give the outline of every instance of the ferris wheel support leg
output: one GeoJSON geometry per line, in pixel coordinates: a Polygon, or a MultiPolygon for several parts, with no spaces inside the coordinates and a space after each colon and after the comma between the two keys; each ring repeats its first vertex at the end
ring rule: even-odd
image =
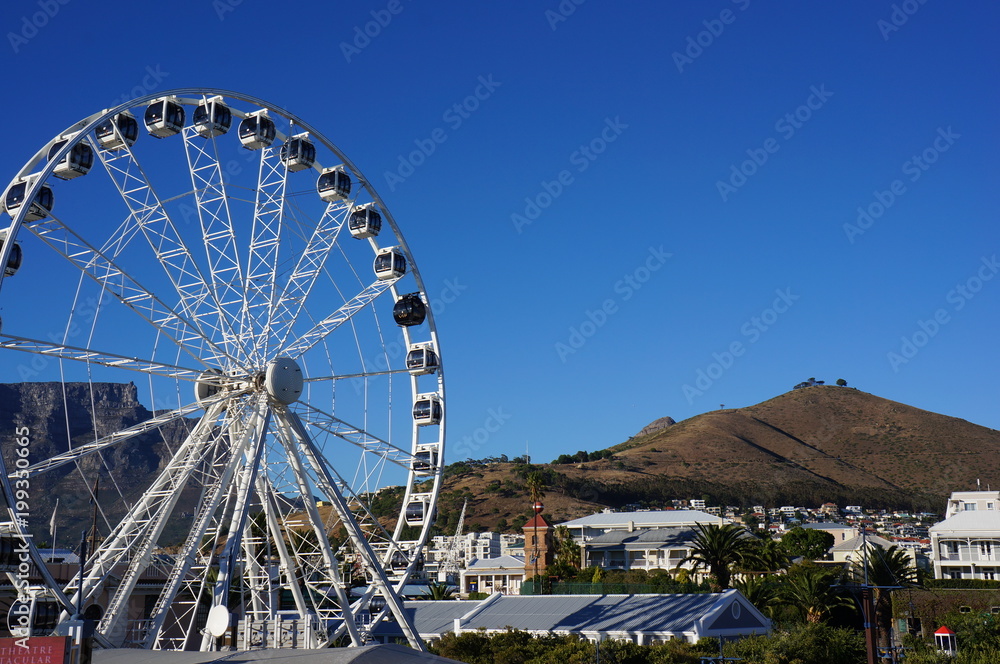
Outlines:
{"type": "Polygon", "coordinates": [[[395,617],[410,646],[419,651],[427,651],[423,643],[412,624],[399,598],[387,577],[378,557],[363,534],[340,490],[324,465],[315,462],[317,452],[308,433],[295,413],[287,410],[278,415],[289,426],[300,449],[313,467],[319,487],[330,499],[341,520],[353,545],[360,552],[367,571],[395,617]]]}
{"type": "MultiPolygon", "coordinates": [[[[299,570],[295,560],[289,553],[284,538],[284,533],[277,518],[278,510],[273,489],[264,474],[258,474],[256,481],[258,496],[261,502],[266,522],[266,529],[277,551],[281,566],[281,571],[285,573],[288,586],[296,606],[304,617],[306,604],[299,583],[299,570]]],[[[270,597],[265,597],[256,589],[251,586],[252,606],[256,614],[267,613],[273,616],[274,603],[270,597]]],[[[245,551],[247,562],[251,569],[251,578],[255,574],[260,578],[265,572],[261,567],[252,548],[252,542],[248,542],[245,551]]]]}
{"type": "MultiPolygon", "coordinates": [[[[226,606],[234,568],[242,545],[243,534],[246,527],[248,507],[265,446],[266,436],[271,415],[271,410],[261,403],[251,417],[249,422],[239,434],[241,438],[239,448],[244,447],[245,441],[252,435],[257,435],[252,453],[246,456],[246,465],[238,480],[237,498],[229,528],[230,535],[219,560],[219,572],[213,592],[212,606],[226,606]]],[[[202,642],[201,651],[211,651],[215,643],[215,637],[206,630],[202,642]]]]}
{"type": "MultiPolygon", "coordinates": [[[[220,402],[210,408],[191,432],[141,501],[137,503],[94,554],[87,577],[83,581],[83,587],[75,579],[66,586],[65,592],[75,591],[70,601],[75,603],[82,592],[84,599],[90,599],[99,593],[116,564],[128,559],[129,565],[107,608],[98,628],[99,633],[107,635],[122,616],[122,609],[141,573],[149,565],[151,549],[166,523],[166,516],[176,503],[182,488],[201,459],[204,449],[202,443],[223,406],[220,402]]],[[[60,623],[69,618],[70,612],[65,610],[60,617],[60,623]]]]}
{"type": "MultiPolygon", "coordinates": [[[[204,487],[199,503],[199,509],[183,547],[176,557],[176,562],[169,574],[163,590],[150,616],[150,626],[143,644],[144,648],[160,649],[163,637],[162,630],[168,614],[186,576],[197,558],[198,550],[222,499],[223,495],[238,467],[242,467],[242,450],[236,450],[229,453],[228,458],[222,458],[216,469],[207,471],[210,474],[217,472],[217,477],[211,478],[204,487]]],[[[217,445],[219,440],[213,440],[213,445],[217,445]]]]}
{"type": "Polygon", "coordinates": [[[300,434],[289,420],[290,413],[286,410],[278,415],[279,427],[285,450],[299,486],[299,492],[317,538],[317,542],[330,575],[331,584],[335,591],[341,608],[344,624],[350,636],[352,644],[356,646],[364,645],[356,626],[348,597],[342,585],[339,570],[339,564],[333,552],[308,481],[303,463],[295,444],[300,434]]]}

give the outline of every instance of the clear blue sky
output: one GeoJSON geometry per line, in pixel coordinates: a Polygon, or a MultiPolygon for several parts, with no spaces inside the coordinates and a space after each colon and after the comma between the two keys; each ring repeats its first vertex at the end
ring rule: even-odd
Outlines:
{"type": "Polygon", "coordinates": [[[0,113],[6,133],[0,175],[5,183],[50,136],[86,115],[141,93],[196,85],[236,90],[282,105],[320,128],[370,177],[403,228],[432,298],[440,298],[439,327],[448,379],[449,459],[523,453],[526,443],[536,461],[619,443],[659,416],[683,419],[720,407],[751,406],[812,376],[830,383],[839,378],[874,394],[1000,429],[999,291],[997,213],[1000,208],[996,26],[1000,15],[996,3],[854,1],[837,3],[691,2],[376,2],[278,4],[253,0],[180,1],[151,7],[69,0],[10,0],[0,10],[5,103],[0,113]]]}

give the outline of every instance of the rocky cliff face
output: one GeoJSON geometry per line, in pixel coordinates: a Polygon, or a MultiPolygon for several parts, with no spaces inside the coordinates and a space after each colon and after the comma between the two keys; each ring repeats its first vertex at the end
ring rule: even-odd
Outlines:
{"type": "MultiPolygon", "coordinates": [[[[49,539],[48,527],[55,501],[59,497],[57,538],[62,545],[78,540],[81,528],[88,528],[92,515],[91,492],[96,478],[100,478],[99,501],[112,525],[143,492],[158,471],[162,469],[189,430],[191,421],[181,419],[81,459],[77,464],[69,464],[30,479],[30,523],[38,543],[49,539]]],[[[135,384],[99,383],[49,383],[0,384],[0,449],[9,470],[16,455],[15,431],[27,426],[31,462],[35,463],[149,419],[154,415],[139,402],[135,384]]],[[[100,529],[107,533],[107,524],[100,529]]]]}

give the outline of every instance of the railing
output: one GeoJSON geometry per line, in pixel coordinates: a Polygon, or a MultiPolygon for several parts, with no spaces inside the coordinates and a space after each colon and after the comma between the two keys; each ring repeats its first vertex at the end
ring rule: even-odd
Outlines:
{"type": "Polygon", "coordinates": [[[961,549],[957,552],[942,552],[938,559],[943,562],[996,562],[1000,561],[1000,555],[994,552],[983,554],[979,550],[961,549]]]}

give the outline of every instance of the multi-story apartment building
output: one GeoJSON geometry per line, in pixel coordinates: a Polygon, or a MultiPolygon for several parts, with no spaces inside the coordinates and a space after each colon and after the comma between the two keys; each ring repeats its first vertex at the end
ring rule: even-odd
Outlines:
{"type": "Polygon", "coordinates": [[[1000,491],[953,492],[948,502],[945,520],[936,524],[930,528],[934,574],[936,578],[967,579],[1000,579],[1000,491]]]}

